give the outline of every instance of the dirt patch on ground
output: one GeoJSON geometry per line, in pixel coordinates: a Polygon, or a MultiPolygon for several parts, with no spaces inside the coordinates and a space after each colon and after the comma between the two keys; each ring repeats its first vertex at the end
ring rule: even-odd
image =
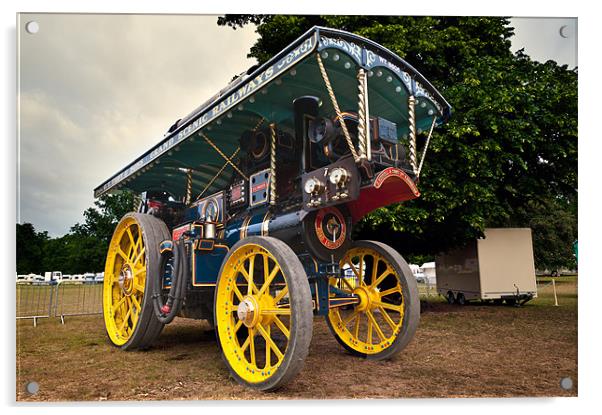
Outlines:
{"type": "Polygon", "coordinates": [[[436,397],[577,396],[577,299],[576,278],[557,284],[560,307],[555,307],[550,285],[540,288],[540,297],[522,308],[488,305],[451,306],[433,297],[422,304],[421,322],[415,338],[401,355],[390,361],[377,362],[355,358],[345,352],[331,335],[323,319],[315,318],[311,350],[301,374],[284,388],[274,393],[257,393],[239,385],[230,377],[213,334],[204,322],[180,319],[165,328],[155,348],[144,352],[124,352],[108,344],[101,316],[68,318],[64,326],[56,319],[40,321],[35,329],[29,321],[17,321],[17,401],[28,401],[264,399],[310,399],[436,397]],[[25,384],[34,380],[41,386],[38,394],[32,396],[25,393],[25,384]],[[573,389],[566,391],[560,388],[560,379],[569,376],[574,382],[573,389]]]}

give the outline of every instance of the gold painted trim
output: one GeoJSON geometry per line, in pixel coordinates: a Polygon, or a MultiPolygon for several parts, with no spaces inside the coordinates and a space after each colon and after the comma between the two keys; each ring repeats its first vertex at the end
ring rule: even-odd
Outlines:
{"type": "Polygon", "coordinates": [[[317,262],[314,257],[310,257],[314,263],[316,273],[318,273],[319,267],[317,262]]]}
{"type": "MultiPolygon", "coordinates": [[[[212,219],[215,222],[220,222],[220,218],[221,210],[217,194],[216,196],[212,196],[206,199],[204,202],[202,209],[201,215],[206,218],[206,211],[208,206],[211,202],[215,203],[216,209],[216,217],[212,219]]],[[[222,204],[223,202],[223,195],[222,197],[222,204]]]]}
{"type": "MultiPolygon", "coordinates": [[[[193,223],[192,227],[193,231],[195,227],[200,229],[200,238],[204,238],[204,228],[203,224],[195,223],[193,223]]],[[[197,239],[196,238],[193,242],[192,249],[193,247],[193,251],[197,249],[198,244],[199,240],[197,239]]]]}
{"type": "Polygon", "coordinates": [[[254,131],[254,138],[261,134],[262,135],[263,135],[265,139],[264,141],[264,145],[260,152],[256,153],[252,150],[250,152],[252,156],[255,160],[261,159],[266,156],[268,152],[270,147],[269,144],[269,139],[266,134],[262,131],[254,131]]]}
{"type": "Polygon", "coordinates": [[[247,237],[249,221],[250,222],[252,218],[252,216],[247,216],[243,221],[240,230],[239,239],[241,240],[247,237]]]}
{"type": "MultiPolygon", "coordinates": [[[[196,279],[196,255],[194,251],[197,249],[193,249],[191,263],[192,272],[191,273],[191,283],[193,287],[208,286],[216,286],[216,283],[195,283],[196,279]]],[[[214,250],[216,246],[217,247],[221,247],[225,248],[229,252],[230,248],[226,245],[222,244],[214,244],[214,250]]]]}
{"type": "Polygon", "coordinates": [[[209,248],[205,248],[201,247],[201,240],[198,240],[198,245],[196,249],[197,250],[206,251],[210,251],[214,250],[215,246],[215,241],[213,240],[207,239],[203,239],[203,242],[209,242],[211,243],[211,247],[209,248]]]}
{"type": "Polygon", "coordinates": [[[217,218],[214,218],[214,222],[218,223],[222,223],[224,219],[225,208],[226,200],[226,195],[223,190],[214,193],[205,197],[201,199],[197,199],[190,207],[198,207],[200,216],[204,216],[206,211],[207,204],[212,200],[216,203],[217,207],[217,218]],[[219,219],[221,214],[221,220],[219,219]],[[221,201],[221,206],[219,205],[221,201]]]}
{"type": "Polygon", "coordinates": [[[261,226],[261,236],[268,236],[269,234],[269,222],[272,218],[272,214],[268,211],[264,217],[261,226]]]}

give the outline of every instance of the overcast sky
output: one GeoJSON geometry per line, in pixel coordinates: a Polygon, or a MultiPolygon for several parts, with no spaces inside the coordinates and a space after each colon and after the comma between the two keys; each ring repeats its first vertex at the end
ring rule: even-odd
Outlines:
{"type": "MultiPolygon", "coordinates": [[[[246,56],[256,37],[253,25],[237,30],[216,26],[216,16],[98,15],[22,14],[19,23],[20,126],[19,191],[18,222],[31,222],[39,230],[47,230],[51,236],[64,235],[74,223],[83,221],[82,212],[93,203],[93,189],[159,141],[169,126],[225,86],[232,77],[255,63],[246,56]],[[35,34],[26,33],[25,24],[30,21],[38,22],[40,30],[35,34]]],[[[576,19],[516,18],[511,23],[517,28],[512,50],[523,48],[536,60],[552,59],[576,67],[576,19]],[[559,32],[561,26],[566,26],[563,38],[559,32]]]]}
{"type": "Polygon", "coordinates": [[[74,223],[83,221],[82,212],[93,203],[93,189],[159,141],[172,123],[187,114],[228,83],[234,75],[245,70],[256,61],[245,58],[256,37],[253,27],[235,30],[217,26],[215,16],[50,15],[21,15],[20,42],[20,222],[32,222],[38,230],[48,230],[52,236],[65,234],[74,223]],[[31,36],[23,26],[32,19],[39,23],[39,32],[31,36]]]}
{"type": "Polygon", "coordinates": [[[566,64],[571,68],[578,66],[577,45],[578,32],[577,29],[578,24],[576,18],[532,18],[518,17],[511,19],[511,24],[515,29],[515,35],[512,41],[512,50],[515,51],[524,48],[526,53],[533,59],[542,62],[552,59],[562,65],[566,64]]]}

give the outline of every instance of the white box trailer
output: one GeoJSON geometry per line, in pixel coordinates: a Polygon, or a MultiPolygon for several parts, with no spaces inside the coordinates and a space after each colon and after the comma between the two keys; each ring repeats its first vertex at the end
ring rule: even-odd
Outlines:
{"type": "Polygon", "coordinates": [[[522,304],[537,296],[537,291],[532,243],[531,228],[486,228],[484,237],[470,242],[466,247],[454,250],[436,257],[437,292],[448,299],[448,302],[462,304],[470,300],[479,300],[500,302],[504,301],[509,304],[522,304]]]}

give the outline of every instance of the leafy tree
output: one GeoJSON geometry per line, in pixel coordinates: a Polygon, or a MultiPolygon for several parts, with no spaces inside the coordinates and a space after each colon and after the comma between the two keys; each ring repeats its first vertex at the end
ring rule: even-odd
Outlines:
{"type": "Polygon", "coordinates": [[[508,221],[505,225],[509,227],[526,224],[532,229],[535,261],[540,270],[558,271],[562,268],[576,269],[576,261],[573,250],[573,242],[577,237],[577,208],[576,203],[558,198],[554,198],[550,200],[531,200],[515,213],[513,220],[508,221]]]}
{"type": "Polygon", "coordinates": [[[85,222],[82,224],[77,223],[71,228],[71,232],[79,235],[92,236],[104,242],[109,243],[116,225],[125,214],[134,210],[135,197],[133,193],[128,191],[123,191],[118,193],[104,195],[94,201],[95,207],[88,208],[84,213],[85,222]]]}
{"type": "Polygon", "coordinates": [[[94,202],[95,207],[88,208],[84,213],[84,224],[76,223],[66,235],[56,238],[49,238],[47,232],[36,232],[32,224],[17,224],[17,272],[21,274],[33,272],[40,273],[59,270],[67,274],[103,271],[108,246],[114,230],[121,217],[134,209],[135,194],[128,192],[122,192],[117,194],[103,196],[94,202]]]}
{"type": "Polygon", "coordinates": [[[16,224],[16,234],[17,274],[26,274],[38,271],[41,267],[44,256],[44,246],[48,238],[47,232],[37,232],[31,223],[26,223],[22,224],[16,224]]]}
{"type": "MultiPolygon", "coordinates": [[[[481,235],[486,226],[501,226],[511,222],[516,226],[533,226],[534,240],[539,241],[546,237],[536,219],[546,214],[545,207],[558,198],[576,205],[577,189],[577,71],[550,61],[544,63],[534,62],[521,51],[513,55],[510,49],[513,31],[507,18],[454,17],[226,15],[218,20],[218,24],[240,27],[246,24],[256,24],[259,37],[248,55],[264,62],[314,25],[343,29],[376,41],[408,61],[431,81],[455,108],[450,122],[434,132],[419,184],[422,196],[416,200],[380,209],[367,216],[356,229],[357,237],[382,239],[413,259],[415,255],[433,254],[464,243],[470,239],[481,235]]],[[[536,266],[548,263],[545,252],[550,252],[562,262],[562,253],[575,239],[561,237],[548,240],[555,248],[535,243],[536,266]]],[[[424,136],[420,136],[419,145],[424,144],[424,136]]],[[[569,209],[566,214],[577,220],[569,209]]]]}
{"type": "Polygon", "coordinates": [[[69,234],[68,234],[61,237],[49,239],[45,244],[44,249],[44,257],[42,262],[42,266],[39,272],[43,275],[44,272],[51,271],[61,271],[66,274],[76,273],[76,271],[73,267],[70,258],[73,252],[73,246],[71,246],[67,243],[69,239],[69,234]]]}
{"type": "Polygon", "coordinates": [[[118,222],[125,214],[134,210],[135,196],[132,192],[124,191],[114,194],[110,194],[102,196],[94,202],[95,206],[87,209],[84,214],[85,223],[81,224],[77,223],[71,228],[71,232],[63,238],[67,238],[64,242],[70,249],[71,254],[68,262],[76,272],[84,272],[92,270],[103,270],[105,258],[112,235],[118,222]]]}

